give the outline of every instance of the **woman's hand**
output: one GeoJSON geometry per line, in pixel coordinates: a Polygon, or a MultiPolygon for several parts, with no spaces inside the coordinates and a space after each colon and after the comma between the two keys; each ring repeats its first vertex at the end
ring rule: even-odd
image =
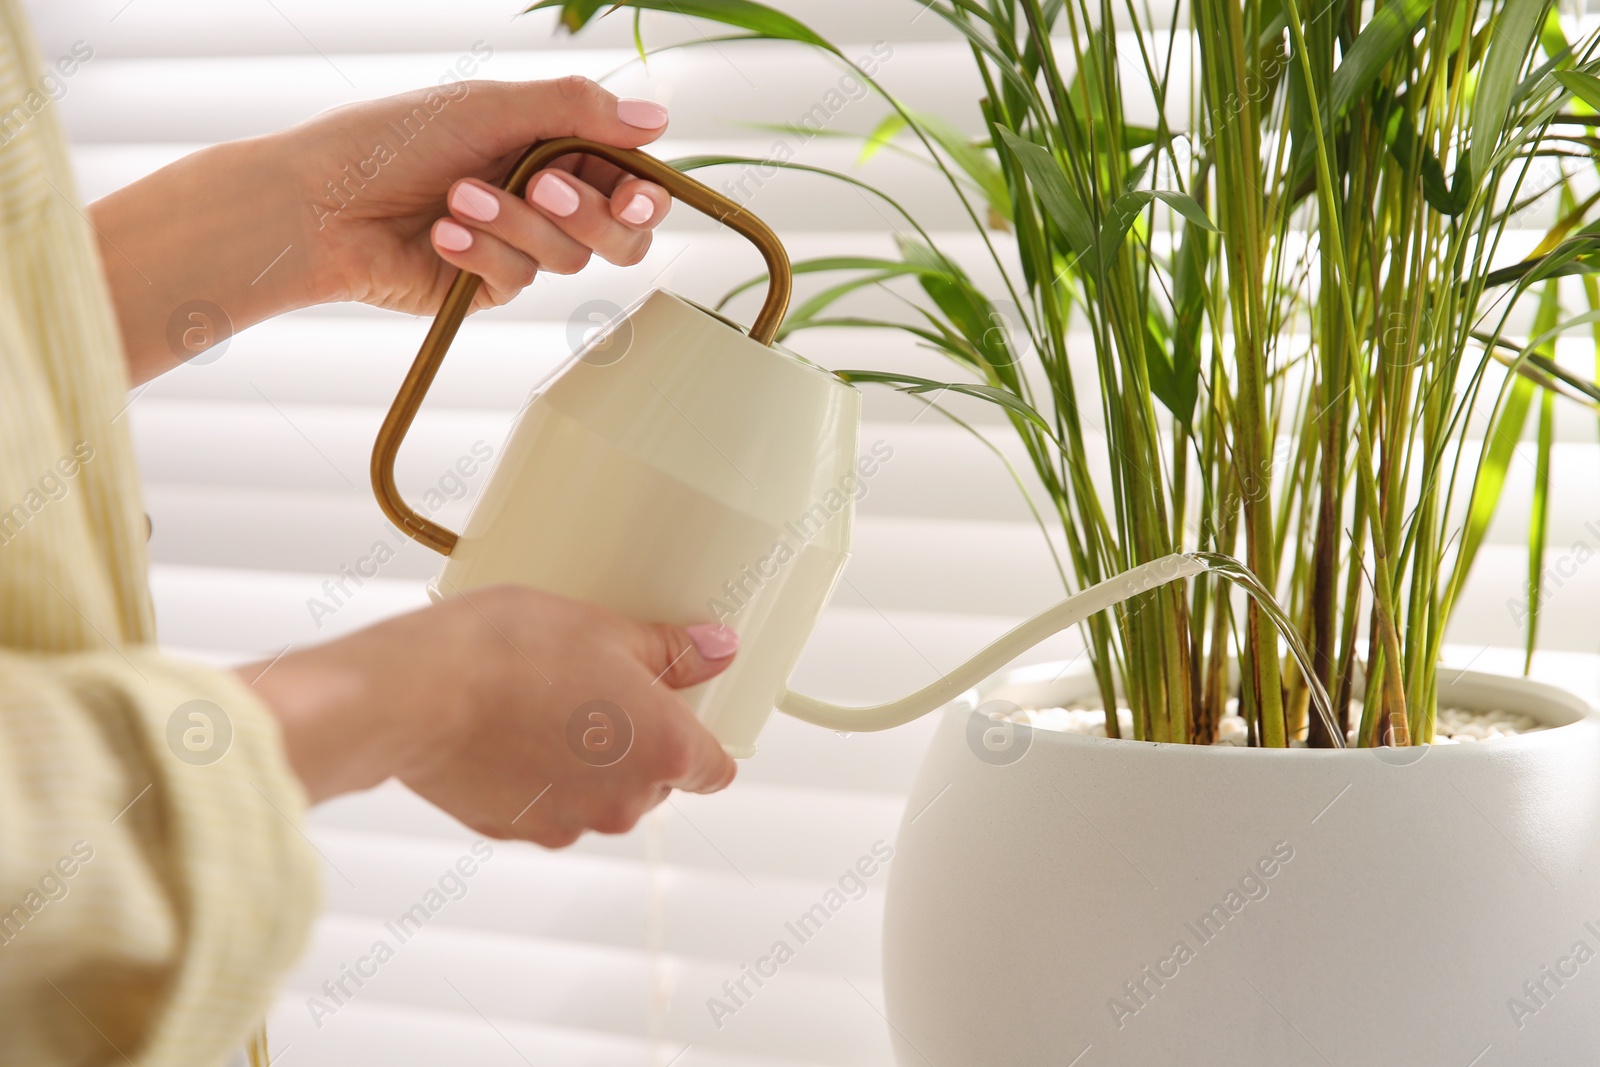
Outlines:
{"type": "Polygon", "coordinates": [[[495,188],[524,149],[535,141],[571,134],[630,149],[648,144],[665,131],[667,112],[649,101],[621,100],[587,79],[573,77],[543,82],[464,82],[335,109],[280,133],[218,145],[186,157],[90,206],[134,381],[143,382],[267,316],[318,303],[350,299],[422,316],[435,311],[459,268],[483,276],[475,307],[503,304],[543,271],[575,273],[595,255],[624,266],[642,258],[670,204],[666,191],[590,156],[573,156],[533,177],[526,197],[512,197],[495,188]]]}
{"type": "Polygon", "coordinates": [[[688,628],[637,623],[599,608],[529,589],[507,586],[475,590],[330,643],[238,670],[274,712],[282,725],[288,757],[314,802],[396,777],[477,832],[499,838],[521,838],[552,847],[568,845],[585,830],[624,833],[674,788],[710,793],[730,784],[736,765],[672,690],[704,682],[728,666],[738,644],[732,630],[708,624],[688,628]]]}
{"type": "Polygon", "coordinates": [[[639,147],[658,138],[668,122],[664,107],[644,100],[620,100],[590,80],[574,77],[539,83],[461,82],[450,97],[440,88],[337,109],[285,134],[306,161],[300,181],[313,188],[316,228],[308,233],[319,269],[318,289],[329,299],[355,300],[417,315],[435,312],[458,267],[483,276],[475,307],[495,306],[515,296],[540,270],[569,275],[585,267],[592,252],[619,266],[637,263],[649,248],[652,227],[664,217],[671,203],[665,190],[593,157],[577,154],[534,176],[522,198],[495,188],[531,141],[571,134],[623,147],[639,147]],[[427,115],[430,97],[441,110],[403,143],[395,133],[410,116],[427,115]],[[362,159],[354,182],[341,176],[337,165],[362,159]],[[374,141],[384,138],[397,143],[387,153],[375,150],[374,141]]]}

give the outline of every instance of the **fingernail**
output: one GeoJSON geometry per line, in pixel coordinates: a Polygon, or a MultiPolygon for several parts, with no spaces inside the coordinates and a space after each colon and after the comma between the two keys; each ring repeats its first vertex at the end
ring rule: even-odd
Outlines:
{"type": "Polygon", "coordinates": [[[636,127],[648,129],[658,129],[666,125],[668,118],[667,109],[658,103],[646,99],[625,98],[618,101],[617,112],[619,119],[625,123],[636,127]]]}
{"type": "Polygon", "coordinates": [[[686,631],[702,658],[709,661],[721,660],[733,656],[739,649],[739,639],[737,633],[728,626],[717,624],[695,624],[685,627],[686,631]]]}
{"type": "Polygon", "coordinates": [[[486,222],[491,221],[498,216],[500,209],[499,201],[494,195],[468,182],[463,182],[456,187],[451,199],[451,207],[459,213],[473,220],[486,222]]]}
{"type": "Polygon", "coordinates": [[[642,225],[648,222],[654,213],[654,205],[652,200],[644,194],[636,194],[619,213],[619,218],[623,221],[635,225],[642,225]]]}
{"type": "Polygon", "coordinates": [[[551,173],[544,173],[536,182],[530,195],[535,204],[554,215],[564,217],[571,215],[577,210],[580,204],[580,199],[576,191],[569,185],[551,173]]]}
{"type": "Polygon", "coordinates": [[[444,219],[435,225],[434,240],[438,247],[444,250],[454,252],[464,252],[472,247],[473,237],[471,231],[450,219],[444,219]]]}

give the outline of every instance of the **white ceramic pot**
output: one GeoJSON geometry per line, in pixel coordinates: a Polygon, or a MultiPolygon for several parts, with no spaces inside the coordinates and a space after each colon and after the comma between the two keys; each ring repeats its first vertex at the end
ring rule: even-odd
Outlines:
{"type": "Polygon", "coordinates": [[[1467,709],[1507,708],[1532,714],[1556,729],[1480,744],[1363,751],[1276,751],[1149,744],[1015,728],[1013,735],[974,708],[991,698],[1042,707],[1092,699],[1092,679],[1047,665],[1007,675],[948,709],[918,776],[900,830],[886,905],[885,981],[888,1012],[900,1067],[1301,1067],[1576,1065],[1600,1062],[1600,728],[1587,703],[1564,691],[1524,680],[1470,673],[1441,681],[1441,701],[1467,709]]]}

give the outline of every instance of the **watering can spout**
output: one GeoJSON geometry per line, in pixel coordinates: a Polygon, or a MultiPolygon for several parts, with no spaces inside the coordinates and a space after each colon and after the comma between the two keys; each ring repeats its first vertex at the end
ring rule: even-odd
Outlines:
{"type": "Polygon", "coordinates": [[[830,729],[847,732],[871,732],[889,729],[912,721],[943,706],[1045,639],[1125,600],[1168,583],[1192,577],[1209,570],[1207,562],[1194,556],[1180,553],[1158,558],[1083,590],[1013,628],[945,676],[901,699],[869,707],[843,707],[790,691],[782,694],[777,709],[795,718],[830,729]]]}

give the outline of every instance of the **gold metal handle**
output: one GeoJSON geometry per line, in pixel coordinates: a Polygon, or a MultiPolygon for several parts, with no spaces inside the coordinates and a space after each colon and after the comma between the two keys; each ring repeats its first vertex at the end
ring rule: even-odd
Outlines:
{"type": "MultiPolygon", "coordinates": [[[[735,202],[659,160],[636,150],[619,148],[579,138],[567,137],[541,142],[530,147],[512,168],[502,187],[514,195],[522,195],[531,176],[563,156],[579,152],[599,157],[637,176],[658,183],[673,196],[742,234],[756,245],[766,262],[769,276],[768,294],[748,334],[762,344],[771,344],[787,310],[791,292],[792,275],[788,256],[775,232],[735,202]]],[[[450,555],[460,535],[415,512],[400,495],[393,476],[397,453],[481,284],[481,276],[463,271],[451,285],[378,433],[371,460],[371,479],[375,495],[383,513],[411,538],[445,555],[450,555]]]]}

